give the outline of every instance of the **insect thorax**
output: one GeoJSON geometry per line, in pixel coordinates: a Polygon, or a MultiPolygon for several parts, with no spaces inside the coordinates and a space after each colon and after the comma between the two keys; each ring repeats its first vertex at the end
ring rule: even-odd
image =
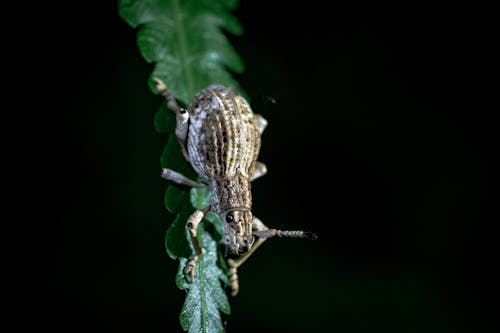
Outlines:
{"type": "Polygon", "coordinates": [[[252,224],[253,218],[251,210],[252,202],[250,183],[247,177],[239,175],[228,178],[220,178],[214,179],[211,183],[211,209],[219,214],[224,223],[225,229],[224,243],[229,247],[231,253],[243,254],[250,250],[254,241],[252,233],[252,224]]]}
{"type": "Polygon", "coordinates": [[[251,210],[252,205],[251,186],[248,178],[241,175],[233,175],[235,176],[224,178],[216,178],[212,179],[210,184],[211,194],[211,206],[214,211],[221,213],[236,209],[244,209],[251,210]]]}

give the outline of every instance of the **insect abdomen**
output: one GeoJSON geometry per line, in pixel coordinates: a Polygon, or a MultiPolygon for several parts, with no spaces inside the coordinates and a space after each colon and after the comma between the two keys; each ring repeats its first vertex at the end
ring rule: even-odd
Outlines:
{"type": "Polygon", "coordinates": [[[189,107],[190,117],[189,135],[187,143],[190,162],[201,178],[206,182],[216,178],[225,179],[240,176],[247,178],[253,173],[260,146],[260,137],[256,118],[247,102],[240,96],[220,85],[212,85],[198,94],[189,107]]]}

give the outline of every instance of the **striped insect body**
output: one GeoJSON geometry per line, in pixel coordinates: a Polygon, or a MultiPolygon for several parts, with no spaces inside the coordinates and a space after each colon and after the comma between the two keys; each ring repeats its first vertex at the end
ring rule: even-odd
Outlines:
{"type": "Polygon", "coordinates": [[[237,274],[237,268],[267,239],[275,236],[280,237],[316,238],[315,234],[302,231],[285,231],[270,229],[252,214],[252,200],[251,187],[252,181],[268,172],[265,164],[257,160],[261,145],[261,135],[268,122],[261,116],[254,114],[248,102],[232,90],[221,85],[212,85],[202,90],[194,97],[187,110],[180,108],[161,80],[155,79],[158,92],[166,98],[168,107],[176,114],[176,134],[184,156],[199,176],[200,182],[194,181],[173,170],[162,169],[162,178],[191,187],[208,187],[211,194],[211,203],[206,209],[197,211],[191,215],[187,222],[187,226],[195,251],[189,259],[184,272],[189,281],[194,279],[196,263],[202,252],[196,237],[196,230],[205,213],[210,210],[216,212],[221,218],[225,226],[224,242],[230,251],[237,259],[228,258],[232,295],[236,294],[239,288],[237,274]]]}

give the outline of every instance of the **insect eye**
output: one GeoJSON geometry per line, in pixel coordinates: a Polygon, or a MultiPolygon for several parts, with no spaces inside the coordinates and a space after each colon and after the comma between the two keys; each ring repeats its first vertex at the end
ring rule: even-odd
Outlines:
{"type": "Polygon", "coordinates": [[[226,222],[228,223],[232,223],[234,220],[234,218],[232,214],[230,213],[229,212],[226,216],[226,222]]]}

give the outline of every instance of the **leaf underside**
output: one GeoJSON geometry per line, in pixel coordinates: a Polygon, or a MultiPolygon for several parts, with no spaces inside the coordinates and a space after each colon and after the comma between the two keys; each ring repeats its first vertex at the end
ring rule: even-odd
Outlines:
{"type": "MultiPolygon", "coordinates": [[[[238,6],[238,0],[119,0],[119,15],[131,26],[138,29],[137,39],[139,50],[146,61],[155,64],[151,77],[158,77],[165,83],[169,90],[182,104],[187,105],[197,92],[212,84],[223,84],[243,93],[230,72],[241,73],[244,68],[242,60],[228,41],[223,31],[235,34],[242,34],[242,28],[238,21],[230,12],[238,6]]],[[[230,306],[221,283],[228,284],[227,277],[224,272],[227,268],[224,262],[218,259],[223,257],[218,245],[222,240],[224,232],[223,224],[217,214],[209,212],[198,229],[198,239],[202,241],[204,252],[199,258],[196,268],[196,277],[192,283],[188,283],[182,271],[193,250],[185,222],[195,209],[204,209],[210,202],[210,194],[207,188],[192,189],[169,182],[164,197],[165,206],[169,212],[175,215],[175,219],[166,232],[165,243],[168,255],[174,259],[179,258],[179,269],[176,279],[177,286],[188,291],[180,316],[181,327],[191,333],[199,333],[224,332],[220,312],[230,314],[230,306]]],[[[166,143],[160,158],[160,166],[174,170],[193,180],[197,180],[197,175],[182,155],[175,133],[175,115],[162,104],[154,118],[155,129],[160,133],[165,133],[166,143]]],[[[150,78],[149,85],[155,94],[155,86],[150,78]]]]}
{"type": "Polygon", "coordinates": [[[179,288],[189,290],[180,315],[180,319],[181,325],[185,331],[194,332],[224,332],[219,311],[229,315],[230,311],[230,306],[226,295],[221,285],[221,280],[225,282],[226,276],[222,269],[217,266],[217,245],[208,232],[204,232],[202,236],[204,249],[204,253],[200,258],[196,267],[196,277],[193,283],[187,283],[182,270],[187,261],[184,257],[180,259],[181,263],[179,269],[176,279],[177,284],[179,288]]]}

